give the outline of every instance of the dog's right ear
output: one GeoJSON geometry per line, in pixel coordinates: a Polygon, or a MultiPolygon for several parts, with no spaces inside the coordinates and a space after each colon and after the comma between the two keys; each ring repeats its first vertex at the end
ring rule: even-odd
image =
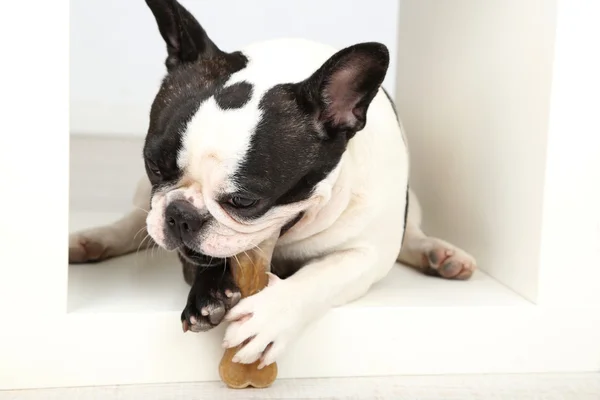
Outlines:
{"type": "Polygon", "coordinates": [[[222,53],[217,46],[211,41],[204,30],[191,13],[187,10],[175,0],[146,0],[147,5],[151,10],[156,20],[160,33],[164,40],[167,46],[168,56],[165,63],[168,71],[170,71],[178,66],[186,63],[190,63],[202,58],[210,58],[222,53]]]}
{"type": "Polygon", "coordinates": [[[389,51],[385,45],[375,42],[367,42],[354,45],[341,50],[332,56],[310,77],[298,85],[301,100],[308,110],[313,110],[319,123],[323,125],[328,137],[343,132],[348,139],[366,126],[367,111],[371,102],[377,94],[384,79],[389,65],[389,51]]]}

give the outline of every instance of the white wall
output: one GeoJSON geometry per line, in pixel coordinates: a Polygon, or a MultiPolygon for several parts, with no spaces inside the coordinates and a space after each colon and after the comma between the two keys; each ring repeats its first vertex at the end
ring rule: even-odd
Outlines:
{"type": "Polygon", "coordinates": [[[412,184],[423,202],[425,232],[449,240],[473,253],[482,269],[534,302],[537,297],[549,107],[553,55],[555,2],[548,0],[452,0],[402,0],[400,13],[397,89],[396,96],[400,114],[404,122],[411,150],[412,184]]]}
{"type": "MultiPolygon", "coordinates": [[[[150,11],[143,0],[71,0],[70,31],[70,131],[76,133],[144,135],[147,128],[147,117],[150,105],[164,71],[165,48],[150,11]]],[[[325,42],[340,48],[362,41],[380,41],[387,45],[392,53],[390,71],[395,71],[396,27],[398,12],[398,2],[389,0],[225,0],[182,0],[182,4],[194,14],[218,46],[227,51],[233,51],[255,41],[286,36],[297,36],[325,42]]],[[[390,72],[384,84],[392,93],[395,86],[394,74],[390,72]]]]}
{"type": "Polygon", "coordinates": [[[548,144],[542,243],[539,303],[563,306],[576,304],[600,306],[600,72],[600,3],[593,0],[559,0],[557,10],[557,25],[548,144]]]}

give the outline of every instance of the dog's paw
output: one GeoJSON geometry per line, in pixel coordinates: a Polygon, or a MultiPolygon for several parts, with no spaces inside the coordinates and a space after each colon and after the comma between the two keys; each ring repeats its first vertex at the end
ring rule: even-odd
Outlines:
{"type": "Polygon", "coordinates": [[[431,275],[440,276],[447,279],[456,279],[465,280],[471,277],[476,268],[476,261],[472,256],[461,249],[457,248],[446,242],[435,238],[428,238],[425,240],[432,241],[428,245],[423,255],[423,265],[427,274],[431,275]]]}
{"type": "Polygon", "coordinates": [[[241,347],[234,356],[233,361],[244,364],[250,364],[260,360],[259,368],[272,364],[280,356],[287,346],[305,326],[306,322],[305,313],[299,308],[301,305],[298,299],[287,285],[285,280],[281,281],[271,275],[269,286],[253,296],[244,299],[226,315],[226,319],[231,322],[226,331],[223,343],[223,348],[241,347]]]}
{"type": "Polygon", "coordinates": [[[81,263],[101,261],[107,257],[109,247],[107,241],[100,235],[95,234],[92,230],[91,232],[78,232],[69,235],[69,263],[81,263]]]}
{"type": "Polygon", "coordinates": [[[209,330],[221,323],[227,312],[239,302],[241,298],[241,294],[238,288],[232,282],[228,282],[220,288],[206,291],[196,286],[192,287],[187,304],[181,315],[182,327],[184,332],[190,330],[194,332],[201,332],[209,330]]]}

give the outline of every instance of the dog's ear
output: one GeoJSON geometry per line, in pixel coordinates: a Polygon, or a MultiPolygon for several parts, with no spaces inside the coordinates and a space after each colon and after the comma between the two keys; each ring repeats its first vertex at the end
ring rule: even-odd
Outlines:
{"type": "Polygon", "coordinates": [[[165,64],[169,71],[181,64],[193,62],[201,58],[210,58],[222,53],[210,39],[204,30],[191,13],[187,10],[175,0],[146,0],[147,5],[151,10],[156,20],[161,35],[166,43],[168,54],[165,64]]]}
{"type": "Polygon", "coordinates": [[[389,52],[385,45],[373,42],[358,44],[344,49],[336,53],[328,60],[310,77],[299,84],[299,99],[310,111],[315,114],[329,136],[343,133],[349,138],[365,127],[368,107],[378,91],[385,77],[389,63],[389,52]]]}

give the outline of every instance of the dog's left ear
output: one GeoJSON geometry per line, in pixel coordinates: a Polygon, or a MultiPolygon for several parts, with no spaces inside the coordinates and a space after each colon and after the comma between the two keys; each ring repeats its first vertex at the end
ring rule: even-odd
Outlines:
{"type": "Polygon", "coordinates": [[[152,12],[156,20],[160,33],[164,40],[167,46],[168,56],[165,63],[169,71],[181,64],[193,62],[201,58],[209,58],[221,54],[221,52],[208,36],[202,27],[188,10],[187,10],[176,0],[145,0],[148,6],[152,12]]]}
{"type": "Polygon", "coordinates": [[[336,135],[341,133],[345,134],[348,139],[365,127],[368,107],[378,91],[385,77],[389,64],[389,52],[385,45],[373,42],[358,44],[344,49],[335,54],[327,61],[310,77],[299,84],[299,100],[311,113],[315,113],[319,121],[323,126],[328,136],[336,135]]]}

